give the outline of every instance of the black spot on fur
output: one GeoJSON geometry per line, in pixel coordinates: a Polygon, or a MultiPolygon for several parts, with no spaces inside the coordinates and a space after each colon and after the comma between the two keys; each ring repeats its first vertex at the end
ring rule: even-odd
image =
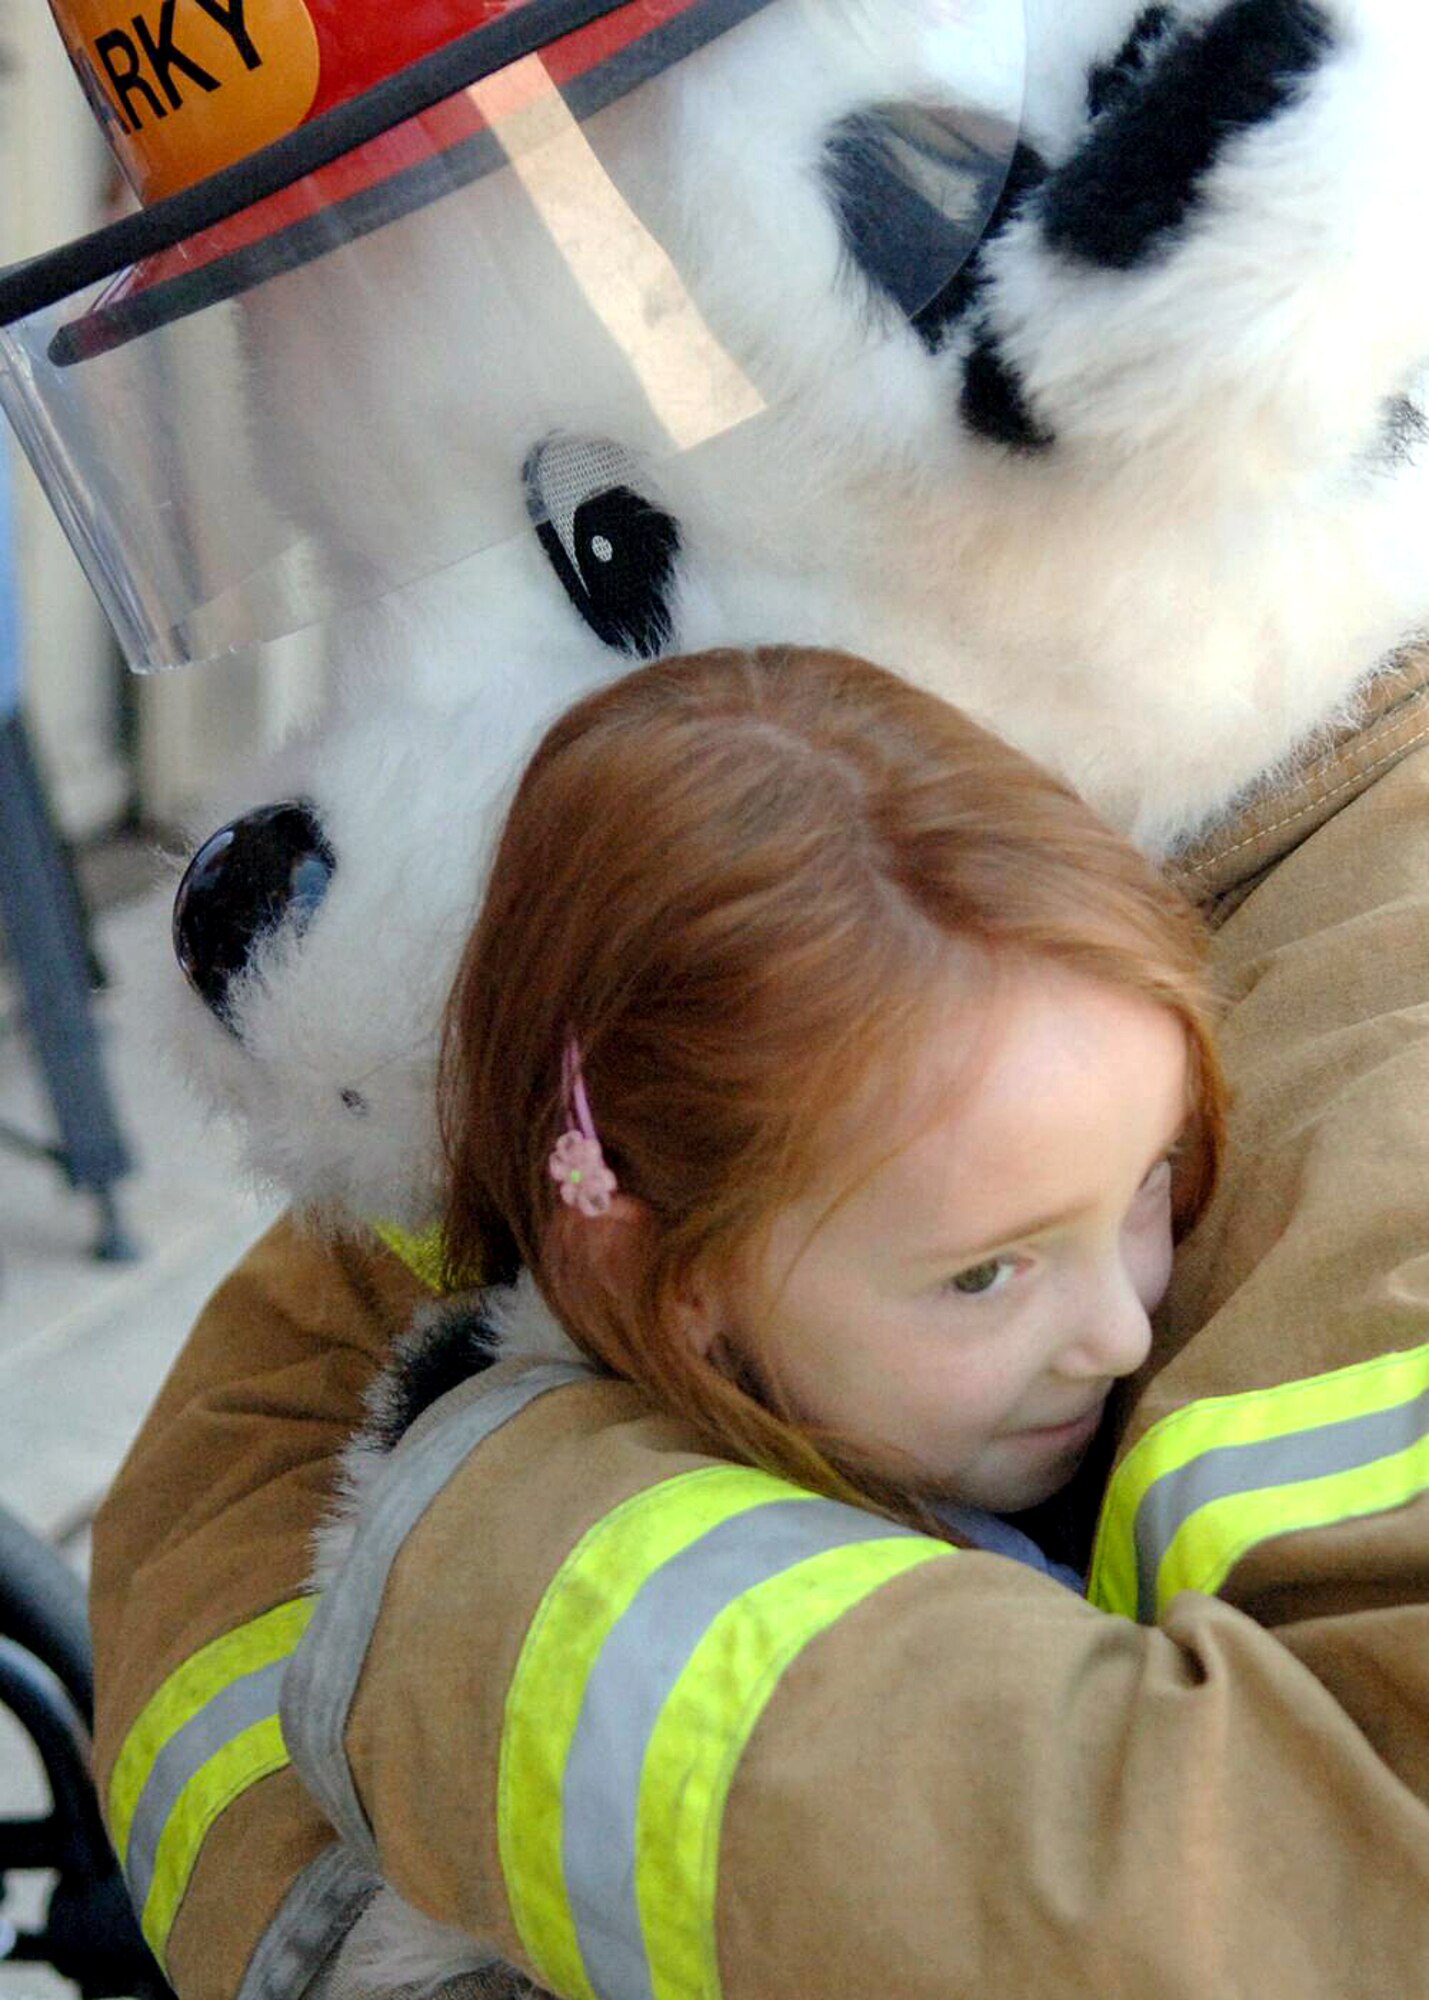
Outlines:
{"type": "Polygon", "coordinates": [[[1089,113],[1094,119],[1125,98],[1139,80],[1154,46],[1170,29],[1173,17],[1168,6],[1154,5],[1144,9],[1122,47],[1109,63],[1097,64],[1089,74],[1087,96],[1089,113]]]}
{"type": "Polygon", "coordinates": [[[1377,455],[1380,462],[1392,467],[1407,466],[1419,458],[1429,440],[1429,418],[1421,407],[1408,396],[1398,396],[1387,404],[1380,450],[1377,455]]]}
{"type": "Polygon", "coordinates": [[[1045,180],[1048,169],[1045,161],[1032,147],[1021,143],[1015,149],[1003,188],[991,212],[982,245],[937,294],[913,316],[913,324],[929,351],[936,352],[944,343],[950,330],[968,314],[986,283],[985,247],[1000,236],[1031,194],[1045,180]]]}
{"type": "Polygon", "coordinates": [[[1141,84],[1097,122],[1085,144],[1049,183],[1042,221],[1048,244],[1070,256],[1100,267],[1129,271],[1158,252],[1186,221],[1226,142],[1285,111],[1334,45],[1329,21],[1313,0],[1236,0],[1206,25],[1187,29],[1159,49],[1141,84]]]}
{"type": "Polygon", "coordinates": [[[1003,354],[991,332],[983,330],[965,360],[961,410],[964,422],[978,436],[1022,453],[1040,452],[1055,444],[1055,435],[1036,418],[1028,403],[1019,375],[1003,354]]]}
{"type": "Polygon", "coordinates": [[[373,1412],[366,1433],[383,1451],[391,1451],[421,1414],[452,1389],[488,1368],[496,1358],[496,1343],[477,1303],[452,1309],[400,1342],[383,1377],[381,1407],[373,1412]]]}

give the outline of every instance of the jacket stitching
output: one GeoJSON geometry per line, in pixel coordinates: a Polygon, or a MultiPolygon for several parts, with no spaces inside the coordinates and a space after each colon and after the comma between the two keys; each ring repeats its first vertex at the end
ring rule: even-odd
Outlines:
{"type": "MultiPolygon", "coordinates": [[[[1293,825],[1344,792],[1372,777],[1376,771],[1400,758],[1418,743],[1429,738],[1429,721],[1381,756],[1357,767],[1352,774],[1330,789],[1320,793],[1280,819],[1261,827],[1203,861],[1192,865],[1188,872],[1192,877],[1203,878],[1242,850],[1293,825]]],[[[1370,749],[1387,734],[1403,727],[1403,716],[1388,718],[1357,747],[1370,749]]]]}

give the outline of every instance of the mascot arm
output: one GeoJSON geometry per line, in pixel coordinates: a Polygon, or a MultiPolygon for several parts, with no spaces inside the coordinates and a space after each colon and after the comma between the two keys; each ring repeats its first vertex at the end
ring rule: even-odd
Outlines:
{"type": "Polygon", "coordinates": [[[363,1419],[363,1393],[423,1293],[393,1257],[311,1235],[286,1218],[265,1235],[210,1300],[95,1523],[91,1614],[96,1656],[96,1772],[106,1819],[151,1944],[184,2000],[232,2000],[255,1943],[302,1869],[331,1842],[331,1832],[290,1771],[276,1721],[276,1682],[306,1620],[314,1531],[332,1500],[340,1454],[363,1419]]]}
{"type": "MultiPolygon", "coordinates": [[[[1252,810],[1221,854],[1204,857],[1203,875],[1226,866],[1258,882],[1217,931],[1213,952],[1227,1007],[1219,1042],[1232,1093],[1229,1154],[1213,1201],[1181,1248],[1159,1321],[1153,1373],[1142,1384],[1104,1506],[1092,1586],[1097,1602],[1150,1624],[1187,1588],[1236,1604],[1304,1660],[1419,1795],[1429,1794],[1429,1126],[1429,754],[1418,747],[1326,817],[1355,771],[1332,759],[1301,793],[1252,810]],[[1262,874],[1253,842],[1268,835],[1284,856],[1262,874]]],[[[1366,735],[1357,760],[1384,753],[1366,735]]]]}
{"type": "MultiPolygon", "coordinates": [[[[1413,1990],[1429,1949],[1429,1787],[1415,1791],[1377,1755],[1373,1738],[1282,1640],[1217,1599],[1184,1592],[1154,1630],[1107,1614],[1022,1566],[932,1542],[704,1457],[621,1384],[549,1384],[532,1399],[505,1363],[449,1421],[502,1407],[396,1548],[363,1531],[326,1600],[337,1650],[314,1621],[292,1680],[318,1692],[318,1721],[284,1707],[297,1761],[333,1816],[409,1903],[498,1947],[560,1996],[657,1992],[784,2000],[847,1992],[939,1996],[988,1990],[1187,2000],[1252,1985],[1269,2000],[1413,1990]],[[380,1605],[359,1635],[360,1668],[334,1669],[385,1566],[380,1605]]],[[[435,1405],[419,1451],[398,1448],[366,1520],[386,1519],[448,1420],[435,1405]]],[[[1365,1685],[1389,1635],[1374,1613],[1344,1618],[1322,1652],[1357,1657],[1365,1685]]]]}

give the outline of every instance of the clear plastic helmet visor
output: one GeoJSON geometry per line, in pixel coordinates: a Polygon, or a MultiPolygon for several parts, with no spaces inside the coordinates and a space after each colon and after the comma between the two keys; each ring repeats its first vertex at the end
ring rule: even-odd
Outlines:
{"type": "MultiPolygon", "coordinates": [[[[552,43],[484,29],[184,195],[0,279],[0,399],[130,659],[138,671],[213,658],[302,630],[527,531],[553,503],[522,470],[540,436],[610,437],[652,461],[691,449],[794,394],[787,366],[729,300],[728,275],[689,221],[702,176],[715,214],[728,181],[738,203],[809,203],[811,253],[792,262],[834,284],[852,249],[875,263],[879,293],[909,320],[940,297],[977,246],[1004,186],[1018,132],[1024,59],[1021,9],[993,0],[648,0],[583,11],[597,21],[552,43]],[[870,106],[851,104],[846,79],[863,35],[869,76],[893,80],[870,106]],[[702,153],[723,102],[734,154],[702,153]],[[841,209],[826,191],[848,175],[841,209]]],[[[498,26],[511,31],[551,15],[533,0],[498,26]]],[[[795,291],[785,329],[807,308],[795,291]]]]}

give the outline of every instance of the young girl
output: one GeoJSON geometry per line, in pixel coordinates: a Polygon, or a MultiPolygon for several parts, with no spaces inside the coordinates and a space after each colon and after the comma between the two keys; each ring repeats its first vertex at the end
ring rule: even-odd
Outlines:
{"type": "Polygon", "coordinates": [[[1167,1286],[1173,1239],[1209,1196],[1223,1138],[1223,1106],[1197,920],[1150,866],[1062,784],[941,701],[856,658],[791,647],[662,661],[590,696],[551,728],[519,786],[451,1003],[442,1077],[442,1120],[451,1173],[445,1240],[451,1273],[523,1263],[575,1347],[700,1428],[720,1453],[960,1539],[1042,1560],[996,1517],[1034,1507],[1065,1487],[1098,1433],[1110,1388],[1146,1358],[1149,1314],[1167,1286]]]}
{"type": "MultiPolygon", "coordinates": [[[[564,1339],[698,1428],[716,1454],[757,1465],[819,1492],[1079,1580],[1004,1518],[1062,1492],[1098,1434],[1110,1387],[1146,1357],[1151,1312],[1169,1278],[1172,1240],[1208,1197],[1222,1143],[1223,1107],[1197,921],[1143,859],[1060,783],[942,702],[857,658],[793,648],[665,660],[593,694],[551,728],[519,786],[450,1004],[440,1097],[451,1184],[445,1228],[449,1280],[525,1265],[532,1277],[483,1307],[506,1346],[548,1353],[564,1339]]],[[[380,1996],[447,1979],[450,1993],[522,2000],[538,1991],[474,1940],[432,1924],[384,1889],[342,1947],[336,1988],[380,1996]]],[[[423,1403],[479,1364],[461,1305],[414,1338],[349,1466],[353,1488],[423,1403]]]]}

